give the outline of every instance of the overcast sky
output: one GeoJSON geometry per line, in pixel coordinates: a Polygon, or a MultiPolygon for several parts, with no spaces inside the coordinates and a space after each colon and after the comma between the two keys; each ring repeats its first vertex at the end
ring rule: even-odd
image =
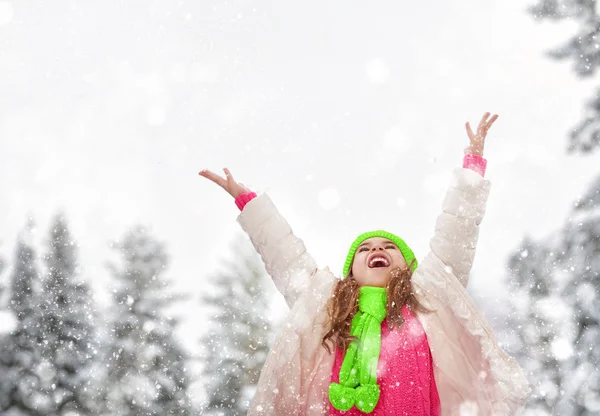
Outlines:
{"type": "MultiPolygon", "coordinates": [[[[468,140],[463,125],[468,120],[475,127],[485,110],[501,115],[489,133],[485,153],[492,190],[481,232],[470,289],[477,301],[497,305],[490,315],[502,316],[506,258],[525,233],[538,238],[561,226],[573,203],[599,171],[593,157],[566,156],[566,134],[580,120],[583,104],[593,84],[576,79],[568,64],[547,59],[543,52],[563,42],[576,27],[568,22],[537,24],[525,11],[527,0],[469,0],[416,2],[277,1],[56,1],[0,1],[0,197],[0,254],[12,261],[15,240],[29,213],[38,222],[37,243],[47,236],[50,217],[64,208],[79,246],[85,276],[101,295],[108,282],[104,262],[113,257],[107,245],[135,223],[147,224],[168,247],[172,262],[167,274],[176,281],[178,288],[196,296],[181,313],[193,319],[198,313],[198,297],[218,264],[228,257],[229,242],[240,228],[236,221],[239,211],[230,196],[197,174],[204,167],[218,172],[226,165],[237,179],[259,192],[267,191],[321,266],[340,272],[350,242],[363,231],[382,227],[403,237],[420,259],[424,257],[453,167],[459,166],[468,140]]],[[[194,346],[199,327],[187,319],[180,330],[189,346],[194,346]]]]}

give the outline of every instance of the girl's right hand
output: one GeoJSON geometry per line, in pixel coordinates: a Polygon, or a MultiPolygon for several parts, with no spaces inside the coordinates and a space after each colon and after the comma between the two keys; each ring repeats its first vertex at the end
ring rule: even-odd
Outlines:
{"type": "Polygon", "coordinates": [[[226,179],[206,169],[199,172],[199,175],[204,177],[210,180],[218,185],[226,191],[235,199],[240,195],[245,193],[252,192],[242,184],[236,182],[228,169],[224,168],[226,179]]]}

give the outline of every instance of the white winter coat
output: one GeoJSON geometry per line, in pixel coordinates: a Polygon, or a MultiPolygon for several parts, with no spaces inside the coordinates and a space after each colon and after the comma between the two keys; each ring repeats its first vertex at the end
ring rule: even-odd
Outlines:
{"type": "MultiPolygon", "coordinates": [[[[426,332],[434,364],[434,375],[441,403],[441,415],[514,415],[521,408],[530,390],[527,379],[518,364],[501,349],[489,324],[480,313],[465,289],[474,258],[478,234],[490,188],[490,182],[471,170],[456,167],[443,204],[443,210],[437,220],[434,235],[430,242],[430,250],[411,277],[417,300],[434,313],[416,315],[426,332]]],[[[329,354],[321,344],[327,318],[326,303],[331,295],[336,278],[329,268],[319,269],[303,243],[293,232],[267,195],[261,194],[249,202],[237,218],[263,260],[267,271],[291,308],[283,329],[267,358],[248,415],[326,415],[328,410],[328,392],[335,354],[329,354]]]]}

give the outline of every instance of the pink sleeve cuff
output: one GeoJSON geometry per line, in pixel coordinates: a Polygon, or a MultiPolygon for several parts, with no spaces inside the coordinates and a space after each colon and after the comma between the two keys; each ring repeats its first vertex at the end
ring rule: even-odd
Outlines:
{"type": "Polygon", "coordinates": [[[484,177],[486,169],[487,164],[487,160],[480,156],[472,154],[465,154],[463,161],[463,167],[474,171],[484,177]]]}
{"type": "Polygon", "coordinates": [[[243,210],[244,206],[251,200],[257,196],[258,195],[254,192],[250,192],[248,193],[244,193],[239,195],[235,200],[235,202],[240,211],[243,210]]]}

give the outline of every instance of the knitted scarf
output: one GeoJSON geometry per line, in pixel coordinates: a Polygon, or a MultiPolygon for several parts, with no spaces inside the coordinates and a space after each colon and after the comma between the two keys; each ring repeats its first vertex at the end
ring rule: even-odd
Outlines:
{"type": "Polygon", "coordinates": [[[380,387],[377,383],[377,369],[381,345],[381,324],[386,315],[386,289],[380,287],[364,286],[360,288],[358,303],[359,310],[352,320],[351,335],[359,339],[351,342],[347,349],[339,374],[339,383],[331,382],[329,389],[329,399],[334,408],[343,411],[351,409],[355,405],[361,412],[368,413],[373,411],[380,397],[380,387]]]}

